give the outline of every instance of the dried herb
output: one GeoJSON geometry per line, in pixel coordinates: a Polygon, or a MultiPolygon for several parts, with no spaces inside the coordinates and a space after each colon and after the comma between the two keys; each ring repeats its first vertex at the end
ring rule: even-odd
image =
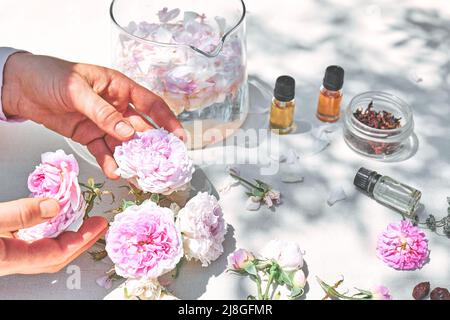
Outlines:
{"type": "MultiPolygon", "coordinates": [[[[353,116],[361,123],[372,128],[376,129],[391,130],[399,128],[402,126],[400,117],[396,117],[393,113],[384,110],[380,111],[374,110],[374,104],[372,100],[365,109],[362,107],[353,112],[353,116]]],[[[398,151],[403,145],[399,142],[378,142],[369,140],[355,136],[349,133],[346,133],[346,138],[352,141],[352,143],[359,149],[364,151],[369,154],[380,155],[390,155],[398,151]]],[[[388,132],[386,136],[390,136],[388,132]]],[[[392,135],[396,134],[394,131],[392,135]]]]}
{"type": "Polygon", "coordinates": [[[430,282],[422,282],[415,286],[413,290],[412,295],[415,300],[421,300],[427,297],[430,292],[430,282]]]}
{"type": "Polygon", "coordinates": [[[447,209],[448,215],[438,220],[436,220],[435,216],[431,214],[429,215],[425,221],[426,222],[421,222],[419,221],[417,215],[415,218],[416,220],[414,221],[416,225],[421,225],[426,227],[430,230],[437,233],[438,234],[450,238],[450,197],[447,197],[447,201],[449,208],[447,209]],[[438,231],[442,230],[442,232],[438,231]]]}
{"type": "Polygon", "coordinates": [[[450,300],[450,292],[445,288],[441,288],[440,287],[433,289],[433,290],[430,295],[431,300],[450,300]]]}
{"type": "Polygon", "coordinates": [[[401,122],[400,124],[401,119],[394,116],[391,112],[384,111],[377,111],[373,110],[373,101],[371,101],[368,106],[365,110],[362,108],[358,108],[354,113],[355,118],[362,123],[372,128],[378,129],[389,130],[396,129],[401,127],[401,122]]]}

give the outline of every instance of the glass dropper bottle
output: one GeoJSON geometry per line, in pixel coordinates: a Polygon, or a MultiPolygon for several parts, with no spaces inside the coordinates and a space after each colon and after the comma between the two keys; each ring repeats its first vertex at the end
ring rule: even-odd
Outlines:
{"type": "Polygon", "coordinates": [[[399,182],[390,177],[381,175],[374,171],[369,170],[365,168],[360,168],[354,179],[354,185],[372,197],[377,201],[393,209],[410,218],[414,218],[422,194],[419,190],[399,182]]]}
{"type": "Polygon", "coordinates": [[[319,94],[317,110],[316,115],[319,120],[323,122],[335,122],[339,120],[340,116],[340,107],[343,94],[344,73],[344,69],[339,66],[333,65],[327,67],[323,81],[319,94]]]}
{"type": "Polygon", "coordinates": [[[294,119],[295,103],[295,79],[286,75],[284,76],[280,76],[276,81],[270,114],[270,129],[274,132],[280,134],[287,134],[291,132],[295,129],[294,119]]]}

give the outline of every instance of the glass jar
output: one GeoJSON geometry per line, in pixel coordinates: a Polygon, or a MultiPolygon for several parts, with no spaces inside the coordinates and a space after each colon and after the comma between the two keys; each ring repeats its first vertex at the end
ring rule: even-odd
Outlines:
{"type": "Polygon", "coordinates": [[[354,97],[351,101],[344,114],[344,139],[348,146],[355,151],[365,156],[378,159],[388,159],[403,151],[409,144],[409,140],[413,133],[414,125],[412,110],[408,104],[399,98],[389,93],[372,91],[360,94],[354,97]],[[354,116],[354,112],[358,109],[366,109],[370,102],[373,102],[373,111],[385,111],[390,112],[397,118],[401,118],[400,122],[401,126],[395,129],[376,129],[362,123],[354,116]]]}
{"type": "Polygon", "coordinates": [[[183,124],[188,134],[188,147],[193,148],[200,148],[223,139],[232,134],[244,121],[248,111],[248,96],[246,62],[246,32],[245,27],[246,7],[242,0],[117,0],[111,3],[110,12],[114,27],[113,38],[113,66],[134,80],[161,96],[183,124]],[[214,128],[214,134],[206,134],[214,128]]]}

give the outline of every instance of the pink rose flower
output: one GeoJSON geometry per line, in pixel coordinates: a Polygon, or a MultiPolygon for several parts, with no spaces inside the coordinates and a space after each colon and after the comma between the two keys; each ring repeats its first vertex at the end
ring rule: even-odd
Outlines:
{"type": "Polygon", "coordinates": [[[130,179],[132,183],[145,192],[155,193],[168,195],[175,191],[186,189],[192,178],[194,170],[193,161],[188,157],[186,145],[179,138],[163,129],[154,129],[141,133],[137,133],[134,139],[123,143],[121,146],[116,147],[114,157],[119,167],[116,173],[126,179],[130,179]]]}
{"type": "Polygon", "coordinates": [[[41,162],[31,174],[28,179],[28,187],[31,192],[31,197],[50,198],[57,200],[60,206],[60,211],[58,215],[50,220],[35,226],[18,231],[18,237],[23,240],[32,241],[44,238],[51,238],[56,237],[64,231],[73,223],[75,223],[83,217],[85,212],[85,203],[83,199],[78,181],[79,168],[76,160],[73,155],[66,155],[62,149],[55,152],[42,153],[41,162]]]}
{"type": "Polygon", "coordinates": [[[134,278],[155,279],[164,274],[174,269],[182,257],[183,253],[181,234],[174,222],[174,214],[170,209],[160,207],[152,201],[146,201],[142,205],[129,207],[123,212],[115,216],[114,220],[111,224],[106,236],[106,250],[108,255],[115,265],[116,274],[126,278],[134,278]]]}
{"type": "Polygon", "coordinates": [[[380,285],[375,287],[371,290],[372,294],[372,299],[375,300],[392,300],[389,289],[387,287],[380,285]]]}
{"type": "Polygon", "coordinates": [[[185,255],[188,260],[195,259],[202,261],[202,266],[206,266],[212,261],[216,260],[223,252],[223,242],[225,237],[227,225],[223,217],[222,210],[216,198],[206,193],[199,193],[187,202],[186,206],[179,211],[177,223],[183,235],[185,255]]]}
{"type": "Polygon", "coordinates": [[[277,262],[284,271],[289,272],[297,271],[303,267],[303,253],[300,247],[296,242],[276,240],[271,240],[263,249],[261,254],[263,258],[269,259],[277,261],[277,262]]]}
{"type": "Polygon", "coordinates": [[[395,223],[388,225],[387,230],[380,234],[377,246],[377,254],[379,258],[392,268],[403,270],[411,270],[421,268],[427,260],[429,255],[427,239],[425,233],[415,226],[409,221],[404,220],[399,223],[395,223]]]}
{"type": "Polygon", "coordinates": [[[231,270],[239,271],[243,270],[255,259],[252,253],[244,249],[239,249],[231,253],[227,258],[228,264],[228,268],[231,270]]]}

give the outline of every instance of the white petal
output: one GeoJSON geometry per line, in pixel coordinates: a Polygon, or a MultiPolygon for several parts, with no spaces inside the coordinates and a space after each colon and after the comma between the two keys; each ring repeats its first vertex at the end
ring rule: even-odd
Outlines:
{"type": "Polygon", "coordinates": [[[333,206],[336,202],[346,200],[347,198],[347,196],[343,188],[342,187],[339,187],[332,189],[329,195],[327,202],[329,206],[333,206]]]}
{"type": "Polygon", "coordinates": [[[294,149],[289,149],[286,154],[286,163],[289,164],[293,164],[297,163],[299,159],[299,155],[297,153],[294,149]]]}
{"type": "Polygon", "coordinates": [[[255,197],[249,197],[246,203],[246,209],[250,211],[255,211],[259,210],[259,209],[261,205],[261,201],[259,198],[255,197]]]}

